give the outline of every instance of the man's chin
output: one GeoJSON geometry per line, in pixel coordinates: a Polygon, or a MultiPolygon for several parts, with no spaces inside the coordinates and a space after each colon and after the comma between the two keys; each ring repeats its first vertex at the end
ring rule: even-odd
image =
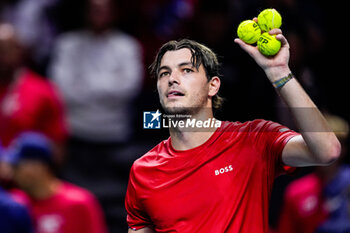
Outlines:
{"type": "Polygon", "coordinates": [[[164,111],[169,115],[181,115],[192,116],[196,114],[198,112],[199,108],[200,107],[187,107],[179,106],[165,107],[163,106],[164,111]]]}
{"type": "Polygon", "coordinates": [[[190,108],[182,107],[163,107],[165,112],[168,114],[187,114],[191,113],[190,108]]]}

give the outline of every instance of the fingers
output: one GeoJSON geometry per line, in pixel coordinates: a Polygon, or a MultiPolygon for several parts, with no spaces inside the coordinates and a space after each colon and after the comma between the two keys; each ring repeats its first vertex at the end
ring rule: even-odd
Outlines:
{"type": "MultiPolygon", "coordinates": [[[[271,35],[276,35],[276,39],[280,40],[283,46],[284,45],[288,45],[288,43],[286,39],[282,34],[282,30],[278,28],[276,28],[269,31],[270,36],[271,35]]],[[[258,23],[258,18],[256,17],[254,17],[253,20],[254,21],[257,23],[258,23]]]]}
{"type": "Polygon", "coordinates": [[[233,41],[236,43],[244,50],[248,53],[251,54],[252,54],[256,51],[254,50],[258,50],[253,46],[248,44],[237,38],[233,41]]]}
{"type": "Polygon", "coordinates": [[[273,35],[282,34],[282,30],[278,28],[276,28],[269,31],[270,36],[271,35],[273,35]]]}
{"type": "Polygon", "coordinates": [[[277,36],[276,34],[276,39],[277,39],[281,41],[282,47],[289,47],[288,41],[287,40],[282,34],[278,34],[277,36]]]}
{"type": "MultiPolygon", "coordinates": [[[[289,48],[289,45],[287,40],[282,33],[282,30],[278,28],[277,28],[270,30],[268,33],[271,35],[276,35],[276,40],[277,38],[280,42],[281,40],[282,47],[287,48],[289,48]]],[[[258,51],[256,47],[253,46],[248,44],[237,38],[233,41],[238,44],[239,44],[241,48],[251,55],[253,56],[258,51]]],[[[252,19],[256,22],[258,22],[257,16],[252,19]]]]}
{"type": "Polygon", "coordinates": [[[236,43],[246,52],[253,58],[258,61],[259,60],[264,56],[259,52],[257,46],[253,46],[249,44],[247,44],[241,40],[237,38],[233,41],[236,43]]]}
{"type": "Polygon", "coordinates": [[[276,39],[280,41],[281,41],[282,47],[288,47],[289,49],[289,44],[287,40],[280,29],[274,29],[269,32],[270,35],[274,35],[274,34],[276,35],[276,39]]]}
{"type": "MultiPolygon", "coordinates": [[[[288,43],[287,39],[283,36],[282,31],[281,29],[275,28],[277,29],[273,29],[270,31],[269,32],[270,35],[276,35],[276,39],[280,40],[283,46],[284,45],[288,45],[288,43]]],[[[251,46],[247,44],[240,40],[241,39],[236,38],[235,41],[238,44],[244,49],[246,50],[253,46],[251,46]]],[[[253,18],[256,19],[258,18],[253,18]]]]}
{"type": "Polygon", "coordinates": [[[270,31],[269,32],[270,35],[276,35],[276,39],[280,40],[282,44],[282,46],[289,46],[287,39],[286,39],[282,33],[282,30],[277,28],[275,29],[273,29],[270,31]]]}

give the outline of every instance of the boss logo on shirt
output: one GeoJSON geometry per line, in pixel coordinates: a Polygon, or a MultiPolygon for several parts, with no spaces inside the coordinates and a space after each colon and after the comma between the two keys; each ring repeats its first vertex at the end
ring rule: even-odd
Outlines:
{"type": "Polygon", "coordinates": [[[227,166],[223,168],[217,169],[219,170],[215,170],[215,174],[216,176],[222,174],[233,171],[233,169],[232,165],[228,165],[230,166],[227,166]]]}

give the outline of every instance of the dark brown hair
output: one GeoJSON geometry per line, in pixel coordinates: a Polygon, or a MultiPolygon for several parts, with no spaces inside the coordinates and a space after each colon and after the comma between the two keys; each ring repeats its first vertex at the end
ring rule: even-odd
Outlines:
{"type": "MultiPolygon", "coordinates": [[[[191,61],[194,67],[199,68],[202,63],[209,83],[210,79],[215,76],[220,77],[219,71],[220,67],[216,54],[212,50],[205,46],[195,41],[187,39],[183,39],[178,41],[173,40],[166,43],[160,48],[157,54],[155,59],[150,67],[150,72],[152,77],[157,78],[159,73],[160,64],[162,59],[164,55],[167,51],[174,51],[186,48],[190,50],[192,55],[191,61]]],[[[212,105],[213,111],[219,110],[222,106],[224,99],[217,94],[212,97],[212,105]]]]}

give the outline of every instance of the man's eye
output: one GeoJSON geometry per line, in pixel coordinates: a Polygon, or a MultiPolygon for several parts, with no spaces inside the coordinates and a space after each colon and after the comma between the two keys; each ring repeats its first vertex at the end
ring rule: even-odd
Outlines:
{"type": "Polygon", "coordinates": [[[159,74],[159,78],[169,75],[169,72],[163,72],[159,74]]]}
{"type": "Polygon", "coordinates": [[[193,70],[188,68],[185,68],[184,71],[185,73],[189,73],[193,72],[193,70]]]}

